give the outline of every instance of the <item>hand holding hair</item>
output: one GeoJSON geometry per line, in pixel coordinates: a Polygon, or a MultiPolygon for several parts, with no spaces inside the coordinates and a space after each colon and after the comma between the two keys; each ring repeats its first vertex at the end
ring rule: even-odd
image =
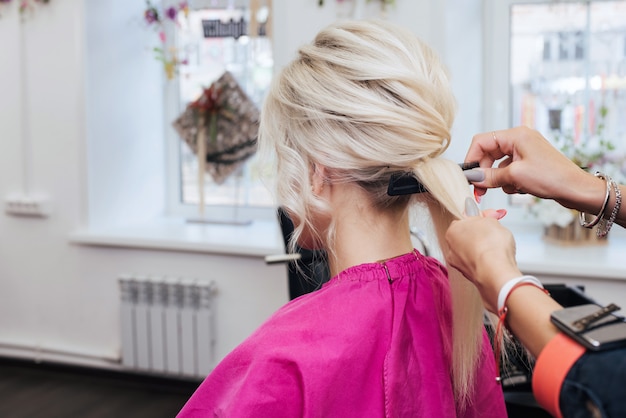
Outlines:
{"type": "Polygon", "coordinates": [[[588,191],[597,196],[597,200],[601,203],[603,197],[601,183],[581,169],[555,148],[537,131],[524,127],[518,127],[510,129],[483,133],[475,135],[466,156],[466,161],[480,161],[480,170],[484,171],[484,180],[473,182],[478,196],[484,195],[488,188],[501,187],[503,191],[509,194],[524,192],[538,197],[556,200],[564,206],[574,208],[581,193],[588,191]],[[501,160],[497,166],[493,168],[494,162],[501,160]]]}
{"type": "MultiPolygon", "coordinates": [[[[607,205],[603,205],[606,197],[606,188],[604,180],[580,168],[554,147],[537,131],[522,126],[514,128],[483,133],[475,135],[466,156],[466,161],[479,161],[480,167],[473,170],[475,174],[466,176],[475,187],[475,194],[478,198],[486,193],[487,189],[500,187],[505,192],[509,194],[524,192],[542,198],[554,200],[565,207],[596,215],[603,206],[607,208],[602,215],[607,219],[615,205],[615,193],[611,193],[611,197],[607,205]],[[495,167],[496,161],[501,161],[495,167]]],[[[626,208],[617,209],[615,216],[615,223],[626,226],[626,208]]],[[[619,186],[622,194],[626,194],[626,187],[619,186]]]]}
{"type": "MultiPolygon", "coordinates": [[[[498,331],[504,323],[537,360],[534,367],[533,392],[538,403],[554,416],[576,416],[583,411],[609,411],[624,412],[622,391],[607,389],[606,380],[615,383],[613,387],[623,387],[624,377],[623,368],[616,367],[616,359],[623,358],[623,351],[596,352],[583,356],[584,349],[565,336],[551,323],[551,314],[563,308],[547,294],[538,280],[531,276],[523,276],[515,261],[515,244],[512,234],[493,219],[476,216],[476,208],[468,202],[465,212],[469,217],[452,223],[444,237],[448,246],[447,260],[477,286],[487,309],[499,315],[494,348],[498,352],[498,331]],[[560,405],[569,405],[561,412],[560,405]],[[585,387],[584,393],[580,392],[579,387],[585,387]]],[[[506,193],[527,192],[539,197],[553,199],[563,206],[596,215],[592,223],[602,217],[607,221],[606,232],[613,221],[626,227],[626,211],[621,204],[621,195],[626,194],[626,187],[618,185],[603,173],[591,174],[579,168],[552,146],[536,131],[521,127],[512,129],[479,134],[474,137],[465,161],[479,161],[481,168],[474,169],[476,173],[466,177],[474,185],[477,196],[483,195],[488,188],[501,187],[506,193]],[[501,159],[497,167],[492,166],[501,159]]]]}
{"type": "MultiPolygon", "coordinates": [[[[466,201],[466,214],[470,216],[452,223],[445,234],[447,245],[446,258],[452,267],[456,268],[477,287],[486,309],[493,313],[497,313],[500,293],[506,283],[523,275],[518,266],[515,258],[516,246],[512,233],[498,222],[499,211],[487,210],[476,216],[476,203],[466,201]]],[[[506,305],[508,309],[507,322],[510,328],[522,343],[536,356],[557,332],[556,328],[550,323],[550,313],[560,308],[560,305],[538,288],[531,286],[519,287],[509,295],[506,305]]]]}
{"type": "Polygon", "coordinates": [[[448,247],[445,255],[450,265],[457,269],[478,288],[486,308],[492,312],[496,313],[498,293],[503,284],[510,279],[521,275],[515,260],[515,242],[510,231],[500,225],[498,221],[503,215],[502,211],[488,210],[481,214],[474,200],[468,197],[465,207],[466,218],[452,223],[446,232],[445,237],[448,247]]]}

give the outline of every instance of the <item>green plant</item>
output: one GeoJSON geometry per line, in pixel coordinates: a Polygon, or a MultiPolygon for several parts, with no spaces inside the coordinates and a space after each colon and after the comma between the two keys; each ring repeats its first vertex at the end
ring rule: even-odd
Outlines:
{"type": "MultiPolygon", "coordinates": [[[[592,172],[599,171],[610,176],[617,182],[622,184],[626,183],[626,160],[623,153],[617,153],[615,144],[605,136],[606,122],[609,110],[606,106],[602,105],[598,111],[598,121],[591,136],[585,139],[578,139],[572,128],[564,132],[554,129],[551,142],[556,147],[574,163],[588,171],[592,172]]],[[[556,225],[564,227],[575,220],[577,212],[562,207],[554,201],[535,198],[529,206],[530,213],[540,220],[544,226],[556,225]]]]}
{"type": "Polygon", "coordinates": [[[602,105],[599,110],[598,114],[599,118],[595,130],[589,138],[579,140],[574,134],[573,128],[564,132],[557,130],[553,130],[553,144],[564,154],[571,160],[578,165],[587,169],[591,169],[603,163],[606,156],[617,149],[610,139],[605,138],[606,119],[609,111],[607,107],[602,105]]]}

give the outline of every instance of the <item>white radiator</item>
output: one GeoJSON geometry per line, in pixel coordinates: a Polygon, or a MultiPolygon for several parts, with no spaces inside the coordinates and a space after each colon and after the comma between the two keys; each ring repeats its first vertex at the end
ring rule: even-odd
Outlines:
{"type": "Polygon", "coordinates": [[[121,323],[122,363],[126,368],[160,374],[177,375],[188,377],[205,377],[211,370],[213,366],[215,342],[214,303],[215,287],[213,282],[204,282],[196,280],[141,276],[121,275],[119,279],[121,302],[121,323]]]}

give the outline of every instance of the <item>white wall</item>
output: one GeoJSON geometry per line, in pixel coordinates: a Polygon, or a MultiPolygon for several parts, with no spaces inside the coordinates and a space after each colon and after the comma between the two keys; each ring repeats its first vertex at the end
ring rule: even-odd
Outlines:
{"type": "Polygon", "coordinates": [[[0,343],[35,345],[45,341],[48,335],[76,325],[74,320],[66,321],[81,308],[73,302],[80,291],[76,285],[82,280],[76,272],[77,264],[76,250],[67,245],[66,234],[80,223],[83,200],[83,138],[81,134],[82,84],[81,20],[82,6],[77,0],[53,3],[20,23],[16,3],[4,8],[0,28],[4,41],[0,53],[0,195],[3,199],[10,193],[46,192],[52,197],[55,207],[53,216],[48,219],[22,218],[0,215],[0,343]]]}
{"type": "Polygon", "coordinates": [[[155,32],[146,28],[142,19],[145,3],[120,0],[105,1],[84,1],[84,44],[85,104],[87,147],[87,170],[89,201],[88,220],[91,225],[113,225],[123,222],[134,222],[164,213],[165,169],[163,114],[163,83],[162,70],[153,58],[152,47],[158,45],[158,38],[155,32]]]}
{"type": "Polygon", "coordinates": [[[215,281],[219,290],[217,356],[222,357],[287,299],[285,266],[265,266],[263,258],[236,258],[193,253],[103,248],[73,245],[68,242],[69,234],[87,225],[114,225],[120,218],[127,222],[161,214],[163,210],[164,159],[161,113],[162,72],[146,49],[150,41],[141,27],[142,2],[134,10],[127,1],[67,0],[40,7],[21,24],[16,8],[4,8],[0,26],[3,44],[0,53],[0,198],[14,192],[46,192],[51,198],[53,213],[47,218],[22,218],[0,213],[0,354],[39,357],[57,353],[67,353],[63,360],[82,362],[84,357],[118,360],[120,348],[117,277],[121,272],[153,273],[215,281]],[[26,159],[28,185],[24,179],[23,142],[30,143],[26,159]],[[22,130],[21,117],[26,119],[28,130],[22,130]],[[21,52],[25,53],[25,66],[20,66],[21,52]],[[21,80],[25,80],[25,96],[21,90],[21,80]],[[23,30],[23,48],[18,47],[23,30]]]}
{"type": "MultiPolygon", "coordinates": [[[[41,357],[47,352],[69,353],[68,360],[79,362],[82,356],[118,360],[120,346],[117,275],[123,272],[153,273],[216,280],[218,289],[218,358],[224,355],[287,299],[285,266],[266,266],[261,258],[224,256],[180,252],[82,246],[68,243],[68,236],[77,229],[96,225],[102,227],[158,216],[163,212],[164,150],[161,91],[163,81],[160,69],[145,49],[151,45],[152,34],[140,28],[143,2],[83,0],[51,1],[21,23],[14,3],[4,9],[0,24],[0,138],[0,199],[13,192],[46,192],[51,198],[53,213],[47,218],[21,218],[0,213],[0,354],[41,357]]],[[[455,136],[469,138],[479,127],[480,78],[479,31],[480,1],[397,0],[397,8],[388,10],[388,19],[399,21],[437,48],[449,65],[460,106],[455,136]]],[[[336,17],[331,0],[320,10],[315,0],[273,0],[277,67],[292,57],[298,45],[311,39],[316,31],[336,17]]],[[[359,14],[366,15],[365,0],[359,0],[359,14]]]]}
{"type": "MultiPolygon", "coordinates": [[[[453,129],[452,142],[446,157],[462,162],[473,135],[481,131],[482,63],[482,0],[397,0],[395,6],[387,8],[384,17],[408,28],[437,51],[449,69],[453,88],[458,104],[457,116],[453,129]]],[[[321,28],[336,19],[336,6],[334,0],[326,0],[322,8],[318,7],[317,1],[305,0],[273,0],[275,15],[274,42],[276,47],[275,56],[275,68],[280,68],[295,56],[298,47],[304,43],[309,42],[321,28]]],[[[355,0],[357,4],[355,11],[355,18],[377,17],[378,1],[373,1],[368,4],[366,0],[355,0]]]]}

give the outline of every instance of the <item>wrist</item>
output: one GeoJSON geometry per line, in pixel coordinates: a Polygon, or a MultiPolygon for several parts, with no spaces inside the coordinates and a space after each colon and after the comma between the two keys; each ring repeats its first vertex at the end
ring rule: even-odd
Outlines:
{"type": "Polygon", "coordinates": [[[498,315],[506,314],[506,305],[510,295],[516,290],[520,287],[526,285],[531,285],[543,290],[544,288],[540,281],[536,277],[528,275],[521,275],[523,276],[516,277],[509,280],[505,283],[503,285],[498,293],[497,306],[497,311],[498,315]]]}
{"type": "Polygon", "coordinates": [[[521,272],[515,265],[491,265],[478,275],[479,279],[476,284],[485,306],[491,313],[497,313],[497,304],[500,291],[505,284],[511,280],[516,278],[522,276],[521,272]]]}
{"type": "Polygon", "coordinates": [[[599,178],[592,174],[581,170],[582,174],[575,183],[575,188],[571,190],[565,188],[566,197],[556,200],[565,207],[577,210],[581,212],[587,212],[593,214],[597,214],[603,205],[606,195],[606,183],[604,179],[599,178]]]}

